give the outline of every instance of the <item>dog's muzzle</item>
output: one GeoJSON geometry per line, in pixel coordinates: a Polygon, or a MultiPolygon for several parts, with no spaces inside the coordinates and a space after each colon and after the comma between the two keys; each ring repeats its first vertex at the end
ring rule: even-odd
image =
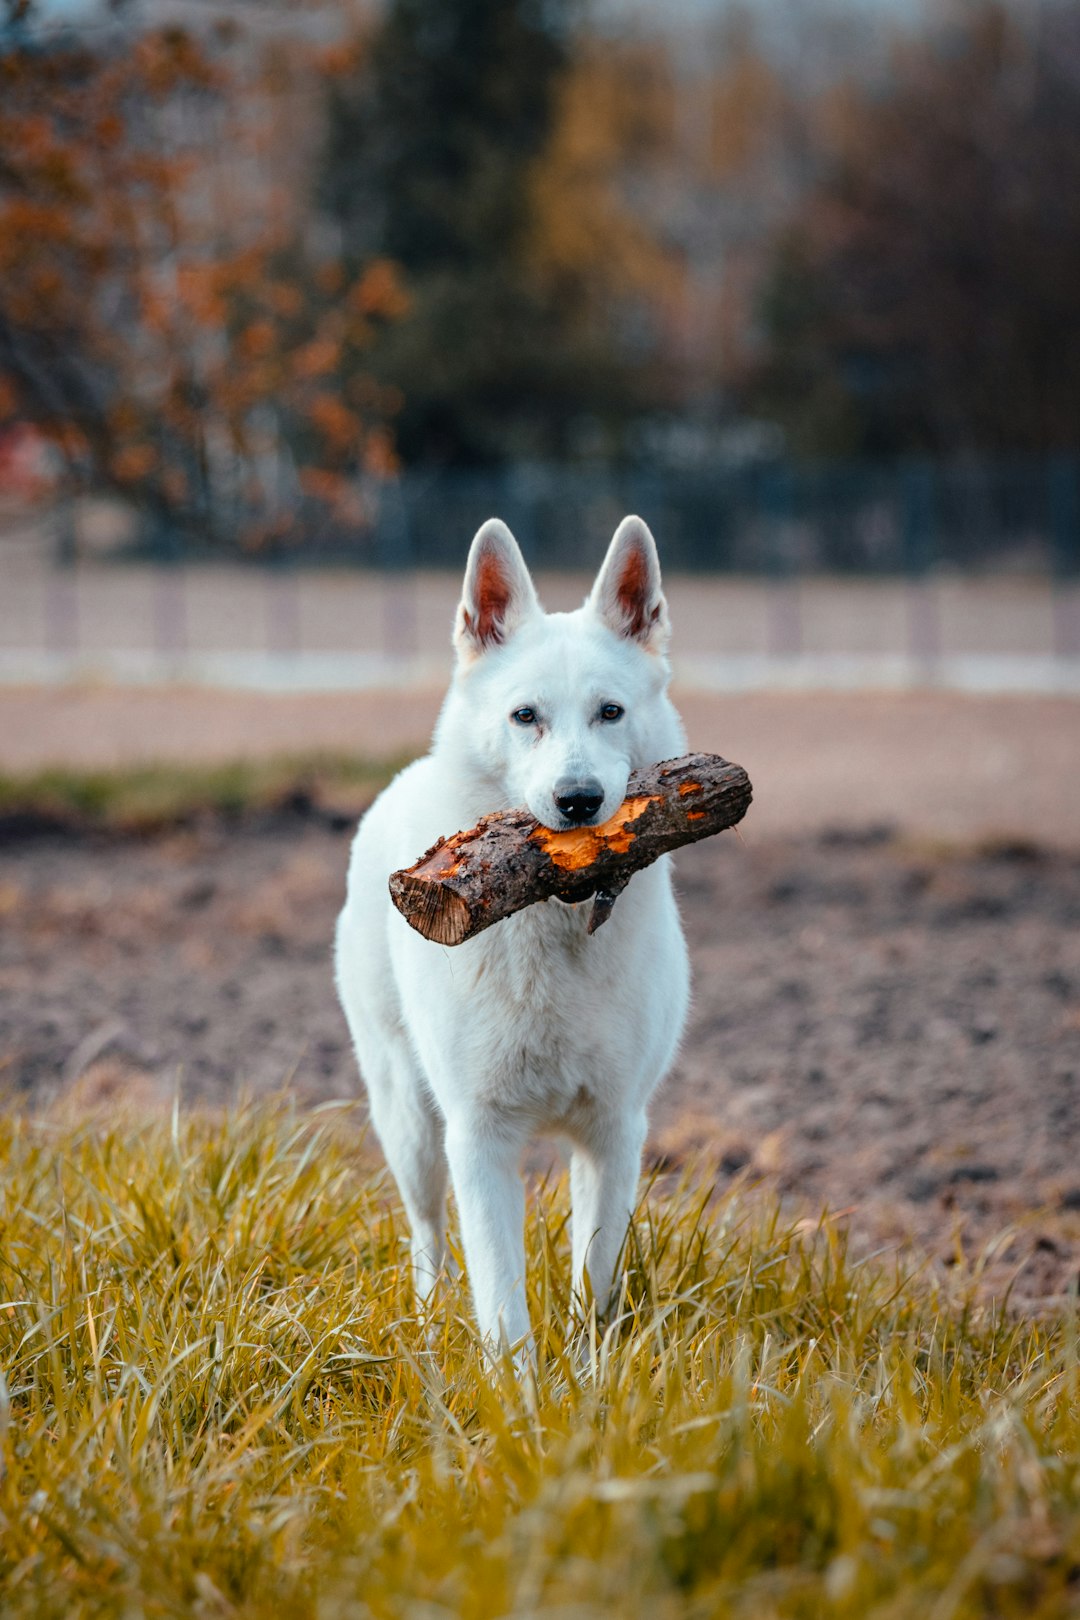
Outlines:
{"type": "Polygon", "coordinates": [[[583,825],[593,820],[603,803],[604,793],[601,784],[594,779],[579,780],[564,778],[556,782],[553,791],[555,806],[571,825],[583,825]]]}

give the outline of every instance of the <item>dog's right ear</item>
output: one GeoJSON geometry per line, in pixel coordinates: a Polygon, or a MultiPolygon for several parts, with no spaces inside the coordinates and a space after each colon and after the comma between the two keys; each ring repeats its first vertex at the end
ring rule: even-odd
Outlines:
{"type": "Polygon", "coordinates": [[[467,561],[462,598],[457,614],[454,633],[454,644],[461,662],[468,663],[492,647],[502,644],[526,618],[540,611],[535,589],[520,549],[506,525],[496,517],[483,524],[473,540],[467,561]]]}

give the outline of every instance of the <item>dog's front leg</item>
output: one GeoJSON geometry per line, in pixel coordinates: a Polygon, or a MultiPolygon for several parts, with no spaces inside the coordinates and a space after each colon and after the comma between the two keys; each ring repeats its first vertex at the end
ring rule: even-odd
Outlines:
{"type": "Polygon", "coordinates": [[[448,1122],[446,1149],[459,1215],[465,1258],[479,1329],[491,1348],[499,1346],[503,1339],[511,1346],[527,1345],[529,1330],[525,1285],[524,1219],[525,1199],[519,1164],[522,1142],[492,1129],[489,1122],[469,1117],[448,1122]]]}
{"type": "Polygon", "coordinates": [[[616,1289],[616,1269],[635,1205],[646,1122],[643,1112],[601,1120],[584,1141],[576,1144],[571,1155],[572,1259],[574,1291],[580,1301],[586,1298],[586,1274],[601,1315],[610,1308],[616,1289]]]}

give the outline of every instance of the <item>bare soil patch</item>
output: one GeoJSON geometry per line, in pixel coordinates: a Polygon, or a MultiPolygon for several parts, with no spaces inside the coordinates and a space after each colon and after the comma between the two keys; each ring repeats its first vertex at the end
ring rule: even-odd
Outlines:
{"type": "MultiPolygon", "coordinates": [[[[730,834],[682,853],[677,865],[695,971],[695,1009],[682,1057],[653,1110],[652,1163],[667,1170],[701,1157],[725,1186],[734,1177],[773,1188],[814,1219],[825,1205],[866,1247],[915,1235],[943,1267],[1000,1239],[986,1263],[985,1286],[1032,1302],[1060,1294],[1076,1282],[1080,1251],[1080,856],[1021,841],[949,849],[869,828],[741,840],[730,834]]],[[[16,1109],[169,1104],[177,1086],[185,1102],[212,1105],[287,1085],[306,1101],[360,1093],[330,974],[330,936],[343,891],[349,840],[341,822],[297,806],[232,826],[214,820],[154,839],[43,836],[9,844],[0,854],[0,1097],[16,1109]]]]}
{"type": "MultiPolygon", "coordinates": [[[[1019,836],[1057,847],[1080,848],[1080,701],[1066,697],[965,696],[929,689],[894,693],[714,693],[686,690],[676,693],[692,750],[718,752],[747,767],[756,788],[749,826],[755,838],[804,833],[835,825],[864,826],[887,820],[916,835],[964,843],[984,837],[1019,836]]],[[[55,765],[85,769],[128,769],[150,763],[204,764],[267,760],[304,753],[347,753],[378,762],[427,748],[444,688],[293,694],[186,688],[64,687],[0,688],[0,771],[24,773],[55,765]]]]}

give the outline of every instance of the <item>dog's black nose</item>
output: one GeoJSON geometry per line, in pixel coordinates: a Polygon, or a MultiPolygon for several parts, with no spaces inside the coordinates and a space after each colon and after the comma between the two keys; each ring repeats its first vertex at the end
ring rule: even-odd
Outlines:
{"type": "Polygon", "coordinates": [[[565,778],[556,782],[553,792],[555,803],[562,814],[572,823],[585,823],[593,818],[602,804],[604,795],[602,785],[594,779],[576,780],[565,778]]]}

